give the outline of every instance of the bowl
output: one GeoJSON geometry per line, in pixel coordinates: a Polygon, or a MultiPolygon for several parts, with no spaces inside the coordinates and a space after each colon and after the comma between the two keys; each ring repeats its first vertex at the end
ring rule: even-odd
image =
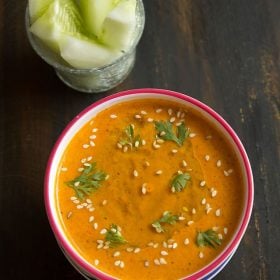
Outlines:
{"type": "Polygon", "coordinates": [[[79,252],[72,246],[66,235],[60,222],[55,203],[55,186],[56,174],[60,160],[64,152],[65,148],[72,138],[90,119],[103,110],[112,106],[129,100],[156,99],[175,101],[201,112],[201,114],[217,127],[219,131],[227,138],[232,148],[237,156],[244,180],[245,181],[243,209],[238,225],[231,239],[221,253],[210,263],[201,269],[182,279],[212,279],[218,272],[222,270],[236,251],[245,232],[251,215],[253,203],[253,177],[249,160],[245,150],[239,138],[227,122],[211,108],[199,101],[187,95],[168,90],[160,89],[145,88],[143,89],[136,89],[125,91],[109,96],[94,103],[88,107],[79,114],[69,123],[60,136],[55,145],[51,153],[47,166],[45,178],[45,188],[44,193],[46,210],[50,224],[59,245],[67,258],[78,271],[88,279],[115,279],[115,278],[97,269],[83,258],[79,252]]]}

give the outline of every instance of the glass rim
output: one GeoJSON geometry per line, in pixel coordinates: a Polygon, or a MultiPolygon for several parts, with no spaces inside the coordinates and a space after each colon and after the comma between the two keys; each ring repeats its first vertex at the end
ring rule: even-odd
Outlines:
{"type": "MultiPolygon", "coordinates": [[[[25,12],[25,27],[28,39],[33,49],[36,53],[39,56],[47,63],[51,66],[60,71],[72,73],[88,73],[105,70],[115,64],[123,60],[123,58],[131,54],[135,49],[138,44],[143,33],[144,28],[145,24],[145,14],[144,5],[142,0],[136,0],[136,24],[134,29],[134,33],[136,30],[136,35],[132,42],[132,43],[128,51],[125,52],[114,60],[108,64],[98,67],[80,69],[72,67],[73,66],[68,66],[66,61],[60,56],[61,60],[65,62],[65,64],[60,63],[59,61],[55,61],[44,54],[44,51],[40,48],[36,42],[36,40],[40,41],[43,43],[41,39],[36,37],[29,30],[30,26],[29,7],[28,3],[25,12]]],[[[54,52],[51,49],[50,52],[54,52]]]]}

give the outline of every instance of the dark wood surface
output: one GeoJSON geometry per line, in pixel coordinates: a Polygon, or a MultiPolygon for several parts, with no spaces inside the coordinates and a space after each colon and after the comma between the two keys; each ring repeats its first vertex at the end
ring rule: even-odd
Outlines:
{"type": "Polygon", "coordinates": [[[102,97],[124,89],[147,87],[166,88],[186,93],[208,104],[223,116],[234,128],[245,145],[252,164],[255,181],[255,198],[254,209],[248,229],[234,257],[216,279],[280,279],[280,175],[279,161],[280,147],[280,0],[144,0],[146,11],[146,24],[144,34],[139,45],[136,64],[133,71],[125,82],[109,92],[101,94],[86,94],[77,92],[65,86],[56,76],[53,70],[36,55],[28,43],[24,27],[24,16],[26,1],[2,0],[0,4],[0,218],[0,255],[1,279],[82,279],[64,257],[57,245],[46,216],[43,201],[43,181],[46,164],[50,151],[61,131],[70,120],[85,107],[102,97]]]}

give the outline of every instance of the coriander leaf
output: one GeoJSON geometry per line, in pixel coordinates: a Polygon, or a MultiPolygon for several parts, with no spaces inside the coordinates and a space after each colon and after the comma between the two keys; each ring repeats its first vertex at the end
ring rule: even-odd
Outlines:
{"type": "Polygon", "coordinates": [[[184,123],[180,124],[181,125],[177,127],[175,126],[177,131],[177,135],[175,134],[172,123],[168,122],[170,121],[163,122],[165,121],[156,121],[155,123],[155,127],[158,134],[158,137],[166,141],[172,141],[176,143],[180,146],[182,146],[185,140],[188,136],[189,135],[188,131],[190,131],[186,128],[184,123]]]}
{"type": "Polygon", "coordinates": [[[95,171],[96,163],[87,163],[81,175],[78,176],[72,180],[65,183],[70,187],[73,188],[78,198],[82,200],[87,196],[91,194],[92,192],[97,190],[100,186],[100,183],[105,180],[107,174],[101,171],[95,171]]]}
{"type": "Polygon", "coordinates": [[[180,192],[186,187],[187,183],[191,178],[190,174],[186,173],[182,173],[184,174],[179,174],[174,177],[171,183],[171,188],[172,192],[180,192]]]}
{"type": "Polygon", "coordinates": [[[213,230],[210,229],[204,232],[198,232],[196,242],[199,247],[208,246],[215,248],[217,244],[218,245],[221,245],[221,241],[218,237],[218,233],[213,230]]]}
{"type": "Polygon", "coordinates": [[[136,148],[137,148],[142,145],[142,143],[140,135],[137,135],[135,136],[134,126],[131,123],[129,126],[124,129],[124,136],[126,136],[117,142],[123,146],[127,146],[126,145],[130,146],[131,149],[135,147],[136,148]]]}
{"type": "Polygon", "coordinates": [[[119,245],[127,243],[127,242],[122,235],[120,231],[120,229],[117,225],[113,224],[112,224],[109,229],[108,228],[105,236],[105,240],[110,243],[109,244],[110,247],[115,247],[119,245]]]}
{"type": "Polygon", "coordinates": [[[177,129],[178,129],[178,140],[180,143],[180,145],[183,145],[184,141],[188,136],[189,138],[189,129],[186,128],[184,124],[185,123],[181,123],[181,125],[179,125],[177,129]]]}
{"type": "Polygon", "coordinates": [[[161,233],[165,231],[161,224],[164,223],[170,224],[172,225],[176,223],[179,219],[178,215],[172,215],[171,212],[167,211],[165,212],[164,212],[161,218],[157,220],[152,223],[152,227],[155,228],[156,232],[161,233]]]}

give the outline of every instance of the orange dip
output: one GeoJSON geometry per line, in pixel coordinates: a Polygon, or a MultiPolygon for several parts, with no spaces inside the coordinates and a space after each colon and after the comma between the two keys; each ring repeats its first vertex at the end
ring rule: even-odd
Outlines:
{"type": "Polygon", "coordinates": [[[100,270],[120,279],[177,279],[195,272],[211,262],[227,245],[237,227],[242,211],[244,182],[236,155],[228,142],[218,129],[195,110],[170,101],[150,100],[123,102],[101,112],[78,132],[67,147],[60,164],[60,168],[57,173],[56,200],[61,222],[68,238],[75,248],[87,261],[100,270]],[[78,177],[88,165],[96,162],[96,169],[107,174],[106,180],[101,181],[96,191],[80,200],[73,187],[69,187],[68,182],[78,177]],[[173,141],[162,141],[165,135],[156,130],[155,121],[170,121],[174,134],[182,122],[189,129],[188,136],[181,146],[173,141]],[[117,225],[126,243],[113,247],[105,240],[106,232],[112,224],[117,225]],[[210,246],[198,246],[197,241],[198,232],[215,231],[220,245],[215,243],[214,248],[210,246]],[[157,232],[152,224],[163,216],[166,210],[177,217],[174,224],[160,223],[164,232],[157,232]],[[120,144],[126,139],[125,130],[132,123],[135,135],[140,135],[139,143],[134,146],[120,144]],[[181,173],[189,174],[190,178],[181,191],[172,190],[172,180],[181,173]]]}

